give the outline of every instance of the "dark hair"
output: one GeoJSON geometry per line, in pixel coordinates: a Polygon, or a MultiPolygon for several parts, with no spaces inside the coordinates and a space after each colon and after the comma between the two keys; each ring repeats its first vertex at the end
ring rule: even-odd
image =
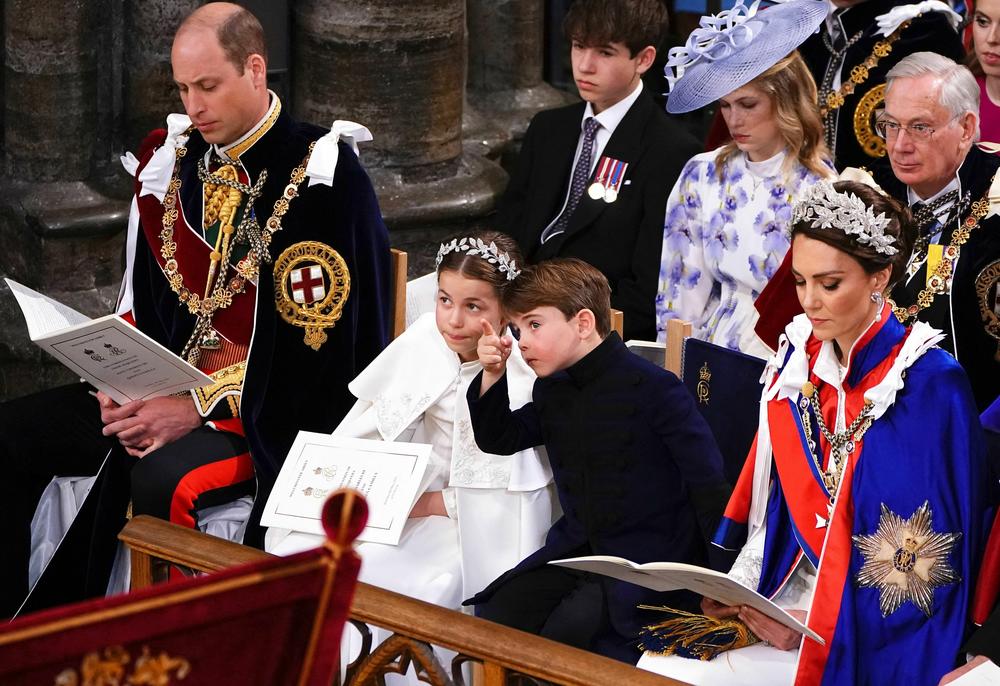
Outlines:
{"type": "Polygon", "coordinates": [[[604,275],[593,266],[577,258],[555,258],[525,268],[503,295],[503,309],[508,316],[525,314],[538,307],[549,306],[557,308],[568,320],[584,309],[592,310],[595,318],[597,331],[602,339],[611,332],[610,311],[610,287],[604,275]]]}
{"type": "Polygon", "coordinates": [[[239,74],[243,75],[245,63],[251,54],[260,54],[267,63],[267,51],[263,28],[258,19],[248,10],[240,8],[219,25],[217,33],[219,42],[227,57],[236,67],[239,74]]]}
{"type": "Polygon", "coordinates": [[[666,30],[668,21],[667,11],[661,0],[575,0],[569,7],[563,23],[564,34],[569,41],[577,41],[588,46],[596,46],[618,42],[628,46],[631,58],[648,46],[657,47],[666,30]]]}
{"type": "MultiPolygon", "coordinates": [[[[512,282],[508,278],[508,273],[499,269],[497,265],[478,255],[456,249],[444,255],[436,270],[438,274],[444,271],[453,271],[468,278],[484,281],[492,285],[499,298],[512,282]]],[[[499,253],[505,253],[513,265],[518,269],[523,269],[525,265],[519,246],[513,238],[501,232],[491,230],[480,229],[453,234],[444,240],[444,244],[464,239],[473,240],[480,240],[487,245],[494,244],[499,253]]]]}
{"type": "Polygon", "coordinates": [[[891,220],[885,231],[886,235],[895,237],[896,254],[888,255],[877,252],[873,247],[859,242],[855,236],[838,229],[814,228],[809,221],[799,221],[792,226],[791,237],[801,234],[825,243],[853,257],[861,266],[867,274],[873,274],[887,267],[892,267],[886,290],[902,278],[912,251],[916,230],[909,210],[894,199],[865,184],[853,181],[841,181],[833,184],[834,189],[842,193],[850,193],[856,196],[878,216],[881,212],[891,220]]]}

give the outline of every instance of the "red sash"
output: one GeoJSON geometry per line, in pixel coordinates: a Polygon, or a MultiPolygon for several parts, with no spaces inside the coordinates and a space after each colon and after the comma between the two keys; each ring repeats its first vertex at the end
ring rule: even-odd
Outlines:
{"type": "MultiPolygon", "coordinates": [[[[184,286],[200,296],[204,295],[212,249],[191,226],[184,215],[182,203],[177,199],[178,218],[174,225],[173,240],[177,247],[174,257],[178,264],[178,271],[184,277],[184,286]]],[[[249,345],[252,332],[257,288],[251,282],[247,282],[244,293],[236,296],[230,306],[216,311],[212,319],[213,327],[226,338],[239,345],[249,345]]],[[[164,269],[166,261],[161,252],[162,246],[161,233],[164,210],[162,203],[153,195],[140,195],[141,185],[137,178],[150,158],[145,158],[136,173],[136,196],[144,235],[160,268],[164,269]]],[[[227,278],[236,277],[237,273],[231,265],[227,273],[227,278]]],[[[198,193],[202,190],[199,184],[198,193]]]]}

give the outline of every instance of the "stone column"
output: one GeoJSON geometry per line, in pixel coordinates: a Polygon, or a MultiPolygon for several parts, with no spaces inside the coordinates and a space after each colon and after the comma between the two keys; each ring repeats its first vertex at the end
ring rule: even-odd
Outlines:
{"type": "Polygon", "coordinates": [[[4,107],[4,172],[7,177],[25,181],[82,180],[90,174],[97,123],[97,41],[83,39],[96,28],[96,16],[105,2],[69,2],[29,0],[7,0],[4,4],[5,54],[4,107]]]}
{"type": "Polygon", "coordinates": [[[393,0],[300,0],[292,6],[292,40],[293,102],[297,117],[328,127],[336,118],[356,121],[369,127],[376,139],[362,148],[363,161],[373,179],[385,219],[394,228],[416,224],[439,224],[482,215],[491,209],[507,178],[498,166],[476,155],[462,153],[462,121],[465,65],[465,0],[423,0],[406,4],[393,0]]]}
{"type": "Polygon", "coordinates": [[[532,116],[540,110],[570,103],[576,99],[549,86],[542,79],[543,60],[544,0],[467,0],[469,41],[468,85],[470,102],[493,122],[509,132],[515,142],[522,137],[532,116]]]}
{"type": "MultiPolygon", "coordinates": [[[[107,94],[114,56],[113,18],[117,15],[114,0],[7,0],[3,5],[2,149],[0,153],[0,269],[0,276],[7,276],[45,292],[89,314],[105,314],[110,308],[120,279],[118,234],[124,225],[128,200],[110,198],[103,189],[109,176],[115,111],[107,94]]],[[[0,397],[15,395],[73,377],[58,364],[50,360],[29,342],[20,313],[5,286],[0,287],[0,397]]]]}
{"type": "Polygon", "coordinates": [[[123,87],[125,148],[135,150],[145,135],[154,128],[164,127],[166,114],[183,111],[172,76],[170,53],[175,31],[183,18],[203,3],[198,0],[128,0],[125,4],[124,29],[124,58],[126,66],[123,87]]]}

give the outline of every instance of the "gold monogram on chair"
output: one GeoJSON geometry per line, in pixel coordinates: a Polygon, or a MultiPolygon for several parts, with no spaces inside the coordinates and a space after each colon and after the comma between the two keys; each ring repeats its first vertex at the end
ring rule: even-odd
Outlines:
{"type": "Polygon", "coordinates": [[[103,652],[92,652],[85,655],[78,670],[67,669],[59,673],[53,682],[54,686],[170,686],[186,678],[192,670],[189,663],[185,658],[172,658],[163,651],[154,657],[146,645],[130,670],[131,655],[120,645],[104,648],[103,652]]]}

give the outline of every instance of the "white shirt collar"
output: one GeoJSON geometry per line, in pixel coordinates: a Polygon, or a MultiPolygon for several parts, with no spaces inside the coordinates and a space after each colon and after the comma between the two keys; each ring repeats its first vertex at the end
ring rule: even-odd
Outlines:
{"type": "Polygon", "coordinates": [[[614,105],[595,115],[591,102],[586,104],[585,111],[581,123],[581,128],[585,120],[590,117],[595,117],[602,127],[609,135],[613,133],[631,107],[641,94],[643,87],[642,79],[640,78],[638,84],[630,94],[614,105]]]}
{"type": "MultiPolygon", "coordinates": [[[[932,202],[943,195],[953,190],[960,190],[960,184],[957,172],[955,178],[948,184],[938,192],[934,194],[930,197],[925,199],[921,198],[911,187],[907,187],[908,204],[912,205],[917,202],[922,202],[927,203],[932,202]]],[[[946,209],[942,206],[941,210],[946,209]]]]}
{"type": "Polygon", "coordinates": [[[257,130],[267,122],[278,105],[279,99],[277,95],[269,89],[270,104],[268,109],[260,119],[243,136],[229,144],[222,146],[214,145],[216,153],[222,158],[226,160],[230,159],[226,152],[242,143],[252,136],[257,130]]]}

